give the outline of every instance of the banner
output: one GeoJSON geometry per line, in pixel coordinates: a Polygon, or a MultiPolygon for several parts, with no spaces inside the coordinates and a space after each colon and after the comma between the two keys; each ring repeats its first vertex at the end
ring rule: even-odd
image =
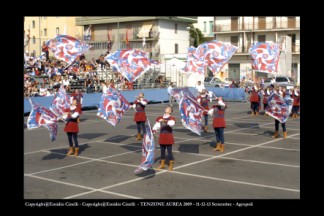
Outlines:
{"type": "Polygon", "coordinates": [[[277,73],[278,71],[278,66],[280,51],[279,45],[273,42],[272,43],[256,42],[255,42],[251,45],[250,50],[250,54],[253,60],[252,61],[252,69],[255,70],[262,72],[269,73],[277,73]]]}
{"type": "Polygon", "coordinates": [[[144,133],[144,135],[142,145],[142,156],[141,165],[133,171],[136,173],[141,171],[142,170],[146,171],[147,170],[152,167],[152,166],[154,162],[154,154],[155,146],[154,139],[149,119],[147,118],[146,133],[144,133]]]}
{"type": "Polygon", "coordinates": [[[266,113],[270,116],[276,119],[282,123],[286,122],[292,109],[293,104],[293,100],[288,93],[285,97],[284,99],[280,94],[274,93],[268,97],[268,106],[265,110],[266,113]]]}
{"type": "Polygon", "coordinates": [[[48,129],[50,137],[50,139],[52,142],[56,140],[58,125],[57,120],[57,116],[51,111],[38,104],[34,103],[29,97],[29,99],[32,109],[29,116],[27,120],[27,129],[29,130],[41,127],[42,126],[48,129]]]}
{"type": "Polygon", "coordinates": [[[107,92],[103,92],[99,105],[97,116],[104,119],[105,120],[112,125],[115,126],[117,125],[126,111],[130,108],[130,104],[121,93],[117,90],[113,88],[109,87],[108,89],[107,87],[107,92]]]}

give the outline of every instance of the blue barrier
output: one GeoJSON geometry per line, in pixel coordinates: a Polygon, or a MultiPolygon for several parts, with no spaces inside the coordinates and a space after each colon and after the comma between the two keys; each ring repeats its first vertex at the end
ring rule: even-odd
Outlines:
{"type": "MultiPolygon", "coordinates": [[[[126,91],[122,91],[123,96],[130,102],[134,102],[136,97],[140,92],[144,93],[146,99],[150,102],[157,102],[168,101],[169,99],[168,93],[166,88],[161,89],[148,89],[138,90],[126,91]]],[[[244,89],[238,88],[224,88],[207,87],[208,90],[213,92],[217,96],[221,96],[226,101],[240,101],[244,100],[245,96],[244,89]]],[[[91,93],[89,94],[84,94],[82,107],[95,107],[99,104],[102,94],[100,93],[91,93]]],[[[33,101],[47,108],[49,108],[54,98],[52,95],[48,97],[32,97],[33,101]]],[[[24,99],[24,113],[28,113],[32,110],[28,99],[24,99]]],[[[193,88],[189,88],[192,93],[196,96],[198,96],[198,92],[193,88]]]]}

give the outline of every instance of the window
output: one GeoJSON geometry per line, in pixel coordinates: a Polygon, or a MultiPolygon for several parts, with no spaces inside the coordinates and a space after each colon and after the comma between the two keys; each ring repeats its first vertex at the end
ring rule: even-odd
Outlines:
{"type": "Polygon", "coordinates": [[[177,34],[177,23],[175,23],[174,27],[175,25],[175,34],[177,34]]]}
{"type": "Polygon", "coordinates": [[[32,27],[34,30],[35,26],[35,21],[33,19],[32,23],[32,27]]]}
{"type": "Polygon", "coordinates": [[[266,42],[266,35],[258,35],[258,42],[266,42]]]}
{"type": "Polygon", "coordinates": [[[178,54],[178,44],[175,44],[175,54],[178,54]]]}
{"type": "Polygon", "coordinates": [[[48,29],[44,28],[44,36],[47,36],[47,30],[48,29]]]}
{"type": "Polygon", "coordinates": [[[209,21],[209,30],[210,28],[209,32],[213,32],[213,21],[209,21]]]}
{"type": "Polygon", "coordinates": [[[41,36],[43,36],[43,31],[41,29],[41,36]]]}
{"type": "Polygon", "coordinates": [[[59,27],[57,27],[56,29],[56,33],[58,36],[59,32],[59,27]]]}
{"type": "Polygon", "coordinates": [[[238,36],[231,36],[231,44],[235,46],[238,46],[238,42],[239,38],[238,36]]]}
{"type": "Polygon", "coordinates": [[[204,32],[206,32],[206,21],[204,21],[204,32]]]}
{"type": "Polygon", "coordinates": [[[276,77],[276,82],[287,82],[287,78],[283,77],[276,77]]]}
{"type": "Polygon", "coordinates": [[[47,17],[43,17],[44,21],[46,18],[47,17]]]}
{"type": "Polygon", "coordinates": [[[33,36],[33,41],[32,39],[34,45],[36,42],[35,36],[33,36]]]}

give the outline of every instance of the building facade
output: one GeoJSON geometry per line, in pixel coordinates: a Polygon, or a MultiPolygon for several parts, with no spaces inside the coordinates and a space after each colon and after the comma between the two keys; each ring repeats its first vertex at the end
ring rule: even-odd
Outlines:
{"type": "Polygon", "coordinates": [[[179,82],[176,80],[172,80],[172,65],[167,64],[166,62],[170,55],[187,54],[187,49],[189,46],[189,30],[186,28],[191,24],[197,22],[197,17],[179,17],[175,16],[169,17],[156,16],[138,17],[128,17],[80,17],[76,18],[76,25],[83,27],[85,32],[90,28],[91,30],[91,35],[90,39],[87,43],[93,46],[93,48],[84,54],[88,58],[97,58],[108,51],[108,41],[112,42],[110,48],[109,52],[114,52],[119,49],[138,49],[147,52],[149,58],[161,62],[159,69],[161,73],[165,73],[166,77],[173,82],[179,82]]]}
{"type": "MultiPolygon", "coordinates": [[[[251,78],[255,81],[259,81],[261,77],[266,78],[269,74],[251,70],[251,62],[252,60],[249,54],[249,48],[253,42],[276,42],[286,47],[285,52],[286,57],[285,63],[280,59],[279,64],[287,64],[284,66],[279,66],[279,74],[288,75],[294,79],[296,83],[300,83],[300,17],[295,16],[287,17],[267,17],[263,16],[251,17],[220,17],[216,16],[214,19],[214,39],[225,42],[229,42],[239,47],[239,49],[219,75],[230,80],[240,80],[244,77],[251,78]]],[[[200,23],[209,22],[206,17],[198,17],[198,23],[197,25],[203,33],[204,31],[204,25],[199,24],[200,23]]]]}
{"type": "MultiPolygon", "coordinates": [[[[24,17],[24,39],[29,35],[30,39],[28,45],[26,42],[25,50],[30,52],[34,52],[36,55],[40,55],[43,42],[53,38],[58,34],[66,34],[76,38],[81,39],[83,34],[83,28],[79,26],[76,26],[75,21],[75,17],[58,17],[24,17]]],[[[50,55],[52,54],[50,51],[50,55]]]]}
{"type": "Polygon", "coordinates": [[[215,39],[214,38],[214,17],[212,16],[208,17],[198,17],[197,23],[194,24],[194,27],[200,29],[204,36],[207,40],[207,41],[215,39]]]}

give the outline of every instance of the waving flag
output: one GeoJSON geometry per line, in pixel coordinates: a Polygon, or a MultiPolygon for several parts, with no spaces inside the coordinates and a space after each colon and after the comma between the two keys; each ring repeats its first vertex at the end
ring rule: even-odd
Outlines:
{"type": "Polygon", "coordinates": [[[188,49],[187,60],[185,66],[182,70],[183,70],[186,72],[190,72],[197,73],[201,75],[205,74],[204,73],[205,64],[204,61],[203,56],[200,56],[196,54],[196,48],[194,47],[189,47],[188,49]]]}
{"type": "Polygon", "coordinates": [[[292,108],[293,103],[293,99],[291,98],[289,94],[284,97],[286,98],[284,98],[280,95],[276,93],[272,93],[268,98],[268,106],[265,110],[266,113],[270,116],[278,120],[282,123],[286,122],[286,121],[288,118],[292,108]]]}
{"type": "Polygon", "coordinates": [[[64,85],[61,85],[58,91],[55,96],[50,108],[51,111],[59,118],[62,116],[65,111],[65,110],[70,108],[70,99],[66,92],[66,91],[63,86],[64,85]]]}
{"type": "Polygon", "coordinates": [[[133,82],[141,76],[147,71],[151,68],[152,64],[159,64],[155,61],[150,60],[146,57],[146,53],[142,51],[138,50],[119,50],[115,52],[106,56],[105,58],[113,68],[113,70],[115,70],[121,72],[122,74],[129,82],[133,82]]]}
{"type": "Polygon", "coordinates": [[[155,147],[153,134],[151,128],[149,119],[147,119],[148,124],[146,127],[146,132],[144,135],[143,141],[142,144],[142,158],[140,166],[136,169],[135,168],[134,172],[138,172],[142,170],[146,170],[145,171],[151,167],[153,165],[154,161],[154,151],[155,147]]]}
{"type": "Polygon", "coordinates": [[[278,71],[278,66],[280,51],[279,45],[273,42],[272,43],[256,42],[250,46],[250,54],[253,60],[252,61],[252,69],[255,70],[268,73],[277,73],[278,71]]]}
{"type": "Polygon", "coordinates": [[[64,61],[70,64],[78,57],[92,47],[92,46],[89,45],[73,37],[66,35],[58,35],[53,39],[51,39],[46,42],[46,46],[54,53],[55,57],[56,58],[64,61]]]}
{"type": "Polygon", "coordinates": [[[186,72],[196,72],[200,74],[204,74],[204,70],[205,66],[209,67],[213,73],[219,73],[224,66],[232,57],[237,50],[239,48],[230,44],[230,43],[213,40],[213,41],[204,43],[198,46],[197,48],[191,47],[188,48],[188,53],[186,66],[182,69],[186,72]]]}
{"type": "Polygon", "coordinates": [[[116,126],[126,111],[129,109],[130,105],[129,103],[119,91],[113,88],[109,87],[108,89],[107,87],[107,92],[104,92],[101,98],[98,110],[97,116],[106,120],[106,121],[114,126],[116,126]]]}
{"type": "Polygon", "coordinates": [[[181,115],[182,121],[183,126],[188,129],[197,134],[200,136],[201,135],[202,121],[202,113],[203,109],[202,108],[197,102],[183,94],[181,98],[181,100],[179,104],[179,110],[181,115]]]}
{"type": "Polygon", "coordinates": [[[48,129],[49,130],[50,138],[52,142],[56,140],[58,124],[57,123],[57,116],[51,111],[35,103],[29,98],[29,100],[31,104],[32,110],[27,120],[27,126],[28,130],[38,128],[42,126],[48,129]]]}
{"type": "Polygon", "coordinates": [[[214,41],[204,43],[197,47],[197,51],[200,55],[204,55],[204,61],[206,66],[208,66],[213,73],[217,73],[221,71],[225,64],[227,64],[234,54],[238,49],[239,48],[235,46],[230,43],[226,42],[216,41],[218,40],[212,40],[214,41]]]}
{"type": "Polygon", "coordinates": [[[170,92],[171,96],[175,98],[178,103],[180,104],[181,98],[182,98],[182,94],[184,94],[188,96],[193,99],[196,97],[192,94],[192,92],[187,88],[189,87],[185,87],[181,88],[172,88],[170,92]]]}

